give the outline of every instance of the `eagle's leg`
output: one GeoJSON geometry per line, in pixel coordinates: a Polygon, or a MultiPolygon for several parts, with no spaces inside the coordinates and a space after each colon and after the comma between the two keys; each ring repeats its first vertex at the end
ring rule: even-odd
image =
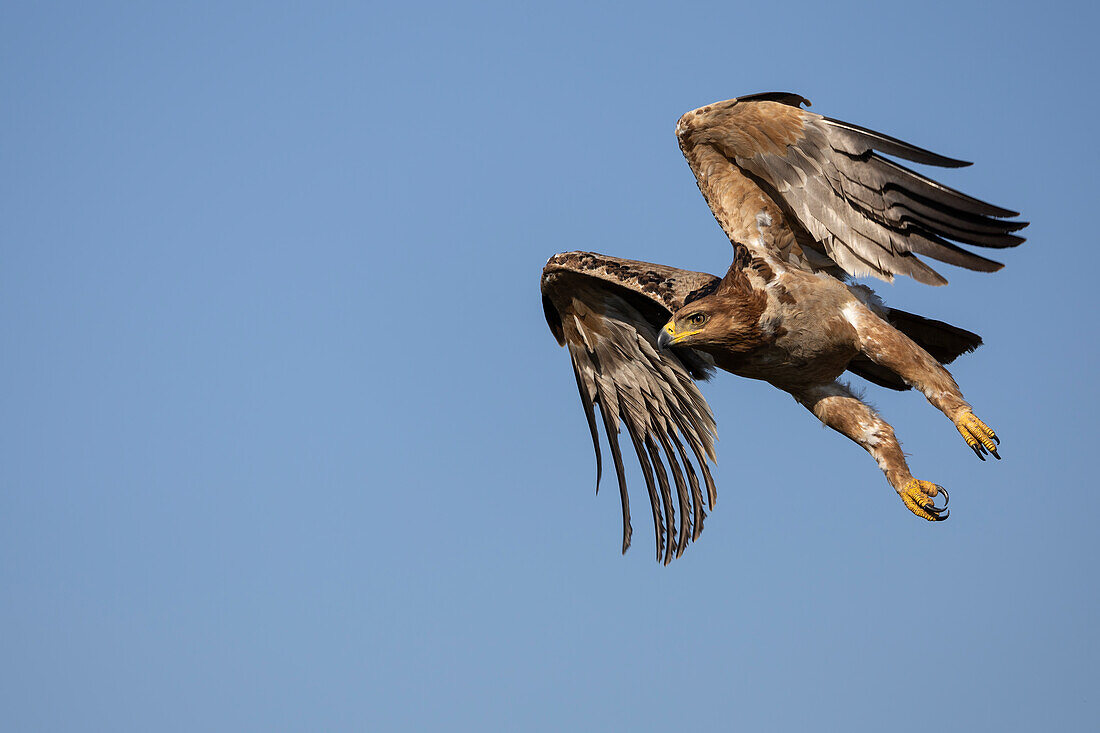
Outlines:
{"type": "Polygon", "coordinates": [[[987,451],[999,459],[997,448],[999,440],[993,430],[974,415],[971,406],[965,401],[957,384],[949,372],[933,357],[901,332],[862,305],[849,305],[844,313],[857,332],[861,352],[876,363],[893,371],[907,383],[919,389],[929,401],[952,421],[967,444],[980,459],[985,460],[983,453],[987,451]]]}
{"type": "Polygon", "coordinates": [[[934,505],[934,498],[941,493],[948,496],[945,490],[933,483],[916,479],[911,474],[903,453],[892,428],[871,408],[853,395],[846,386],[837,381],[790,391],[796,400],[813,412],[823,423],[859,444],[872,455],[886,476],[887,480],[913,514],[930,521],[946,519],[949,512],[934,505]]]}

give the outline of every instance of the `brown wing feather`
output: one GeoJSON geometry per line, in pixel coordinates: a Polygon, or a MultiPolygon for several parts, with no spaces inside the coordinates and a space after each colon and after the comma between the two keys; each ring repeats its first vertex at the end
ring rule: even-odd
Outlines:
{"type": "Polygon", "coordinates": [[[719,279],[711,275],[589,253],[575,252],[556,255],[547,263],[542,276],[543,303],[547,321],[559,343],[568,347],[597,458],[597,488],[602,464],[594,406],[599,405],[603,426],[613,456],[623,511],[623,553],[629,547],[632,535],[625,471],[617,437],[624,424],[639,461],[650,498],[659,561],[670,562],[701,532],[705,515],[704,500],[698,476],[700,472],[707,488],[707,504],[712,508],[717,494],[707,460],[714,461],[715,422],[711,411],[695,385],[694,378],[705,378],[710,367],[708,357],[692,350],[659,351],[656,346],[657,332],[675,309],[715,287],[719,279]]]}
{"type": "Polygon", "coordinates": [[[851,275],[873,275],[889,281],[899,273],[931,285],[946,284],[946,280],[920,260],[917,254],[973,270],[994,271],[1003,266],[950,242],[993,248],[1014,247],[1025,240],[1012,233],[1026,226],[1026,222],[1004,220],[1018,214],[984,202],[943,185],[878,154],[882,153],[924,164],[953,168],[968,165],[871,130],[801,110],[802,97],[775,92],[716,103],[685,114],[676,125],[681,147],[716,218],[733,241],[747,245],[755,254],[813,269],[827,269],[834,263],[851,275]]]}

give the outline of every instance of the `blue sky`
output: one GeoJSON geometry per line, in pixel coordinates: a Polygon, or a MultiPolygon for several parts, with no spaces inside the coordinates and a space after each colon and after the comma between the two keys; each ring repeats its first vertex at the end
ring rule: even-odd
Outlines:
{"type": "MultiPolygon", "coordinates": [[[[1096,9],[1084,3],[726,4],[6,4],[0,12],[0,401],[0,702],[9,730],[917,730],[1081,730],[1096,720],[1098,644],[1096,434],[1098,350],[1096,316],[1096,9]],[[1034,222],[996,276],[945,269],[951,286],[874,285],[889,303],[981,332],[987,344],[952,368],[968,399],[1003,438],[1003,462],[978,463],[946,420],[915,394],[868,393],[901,437],[915,473],[951,490],[951,521],[933,527],[909,515],[866,455],[771,387],[723,374],[702,388],[719,420],[718,504],[700,541],[667,569],[655,564],[647,516],[637,510],[634,549],[620,557],[618,497],[612,484],[593,497],[594,460],[567,358],[543,323],[537,285],[542,263],[556,251],[580,249],[722,273],[731,250],[698,193],[671,131],[681,112],[717,100],[770,89],[802,93],[821,111],[977,164],[940,178],[1034,222]]],[[[636,507],[644,507],[640,476],[630,467],[636,507]]]]}

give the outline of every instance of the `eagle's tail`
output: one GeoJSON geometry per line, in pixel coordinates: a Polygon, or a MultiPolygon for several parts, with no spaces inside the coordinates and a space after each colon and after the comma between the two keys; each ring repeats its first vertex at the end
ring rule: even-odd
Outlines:
{"type": "Polygon", "coordinates": [[[979,335],[937,320],[931,319],[893,308],[888,309],[887,318],[889,322],[943,364],[949,364],[959,356],[973,351],[984,343],[979,335]]]}
{"type": "MultiPolygon", "coordinates": [[[[961,355],[973,351],[983,343],[979,335],[943,322],[896,309],[887,308],[887,321],[943,364],[949,364],[961,355]]],[[[910,388],[897,374],[861,356],[849,363],[848,370],[878,385],[901,391],[910,388]]]]}

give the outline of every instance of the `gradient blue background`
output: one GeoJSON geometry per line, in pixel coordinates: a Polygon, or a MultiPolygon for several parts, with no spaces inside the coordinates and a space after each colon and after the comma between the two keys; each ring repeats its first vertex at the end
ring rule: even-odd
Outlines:
{"type": "Polygon", "coordinates": [[[99,4],[5,3],[0,15],[0,713],[7,731],[380,730],[1083,730],[1096,724],[1098,640],[1096,429],[1097,14],[1092,3],[723,3],[708,4],[99,4]],[[811,97],[815,109],[978,164],[941,179],[1025,215],[1030,240],[993,276],[943,268],[952,286],[875,285],[890,303],[981,332],[988,344],[953,369],[975,410],[1002,435],[1004,462],[978,463],[947,421],[916,395],[870,391],[911,454],[914,473],[951,489],[952,520],[933,527],[910,516],[866,455],[771,387],[722,374],[703,389],[719,419],[719,502],[700,541],[669,568],[656,566],[643,486],[634,466],[635,548],[619,557],[619,502],[612,482],[593,498],[594,461],[567,357],[543,325],[537,278],[549,254],[577,248],[721,273],[731,250],[698,193],[671,131],[681,112],[722,98],[775,89],[811,97]]]}

